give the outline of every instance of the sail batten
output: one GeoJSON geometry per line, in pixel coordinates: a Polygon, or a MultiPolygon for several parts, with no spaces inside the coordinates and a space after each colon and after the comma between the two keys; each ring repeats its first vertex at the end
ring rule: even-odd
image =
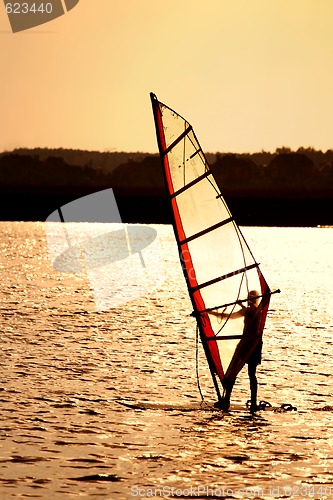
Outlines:
{"type": "Polygon", "coordinates": [[[260,265],[256,263],[252,264],[252,265],[241,268],[242,269],[235,270],[222,276],[217,277],[207,282],[199,284],[195,287],[193,287],[193,291],[212,285],[218,282],[232,277],[250,270],[254,268],[259,266],[260,265]]]}
{"type": "Polygon", "coordinates": [[[163,151],[163,155],[165,155],[169,153],[185,136],[189,134],[190,131],[192,131],[192,127],[190,125],[183,133],[179,135],[172,144],[168,146],[166,150],[163,151]]]}
{"type": "Polygon", "coordinates": [[[195,156],[201,152],[202,152],[201,148],[200,148],[192,154],[189,159],[193,159],[195,156]]]}
{"type": "Polygon", "coordinates": [[[171,197],[174,198],[178,196],[201,181],[206,178],[210,175],[212,175],[212,171],[211,170],[207,170],[206,172],[199,177],[195,179],[191,182],[187,184],[181,188],[177,191],[173,193],[172,193],[171,197]]]}
{"type": "Polygon", "coordinates": [[[220,190],[192,127],[182,116],[158,100],[152,93],[151,98],[157,137],[165,181],[173,215],[173,226],[181,263],[193,309],[199,328],[200,336],[217,394],[220,395],[219,382],[224,389],[235,378],[259,342],[264,326],[271,292],[249,247],[233,218],[220,190]],[[242,317],[242,304],[248,300],[249,292],[261,298],[261,313],[258,335],[254,335],[244,343],[244,317],[242,317]],[[225,304],[218,318],[216,304],[225,304]]]}
{"type": "Polygon", "coordinates": [[[219,228],[224,225],[229,223],[233,221],[233,219],[234,218],[230,217],[228,219],[221,221],[218,223],[201,231],[200,232],[189,237],[187,239],[180,242],[180,245],[182,245],[191,241],[219,228]]]}
{"type": "Polygon", "coordinates": [[[221,340],[226,341],[230,340],[241,339],[242,337],[242,335],[227,335],[223,336],[216,336],[213,338],[208,338],[207,340],[208,342],[214,340],[216,341],[221,340]]]}

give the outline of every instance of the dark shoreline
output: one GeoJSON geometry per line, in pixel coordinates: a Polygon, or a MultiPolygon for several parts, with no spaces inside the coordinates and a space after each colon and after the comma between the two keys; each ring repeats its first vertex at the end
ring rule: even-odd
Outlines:
{"type": "MultiPolygon", "coordinates": [[[[170,224],[172,220],[159,156],[155,154],[137,153],[104,153],[75,150],[22,149],[0,154],[0,220],[45,221],[54,210],[80,197],[113,187],[121,218],[124,223],[159,224],[170,224]]],[[[301,148],[296,153],[284,148],[272,153],[263,152],[251,155],[226,153],[207,154],[216,181],[238,225],[261,226],[292,226],[297,227],[333,225],[333,149],[324,152],[301,148]]]]}
{"type": "MultiPolygon", "coordinates": [[[[282,197],[272,196],[268,197],[238,196],[224,196],[231,212],[239,225],[252,226],[315,227],[321,225],[333,225],[333,198],[329,197],[294,197],[282,197]]],[[[17,221],[45,221],[53,211],[67,203],[92,192],[91,190],[81,190],[73,192],[52,193],[24,192],[12,192],[3,190],[0,194],[0,220],[17,221]]],[[[157,224],[170,224],[172,220],[168,199],[164,194],[154,195],[148,194],[144,195],[119,193],[114,189],[115,195],[122,221],[126,223],[157,224]]]]}

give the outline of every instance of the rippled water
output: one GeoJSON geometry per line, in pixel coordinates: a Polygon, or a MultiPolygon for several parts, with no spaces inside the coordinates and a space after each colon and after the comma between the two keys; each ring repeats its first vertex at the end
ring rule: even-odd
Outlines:
{"type": "MultiPolygon", "coordinates": [[[[61,499],[75,497],[120,499],[157,497],[180,498],[192,497],[211,498],[333,498],[333,457],[332,334],[333,228],[244,228],[244,233],[272,289],[281,288],[282,294],[273,296],[264,339],[263,361],[258,371],[259,397],[276,405],[289,402],[298,408],[297,412],[261,412],[252,418],[245,408],[229,414],[204,410],[184,411],[200,400],[196,376],[195,321],[190,317],[191,307],[178,261],[171,227],[155,226],[160,241],[165,277],[151,293],[106,311],[96,311],[93,292],[86,276],[59,273],[49,263],[44,223],[2,223],[0,228],[2,374],[0,385],[1,446],[0,498],[19,497],[61,499]],[[175,411],[129,409],[115,402],[119,397],[178,405],[175,411]]],[[[200,385],[207,401],[215,400],[203,354],[199,352],[200,385]]],[[[244,405],[249,396],[246,371],[240,375],[233,394],[234,402],[244,405]]]]}

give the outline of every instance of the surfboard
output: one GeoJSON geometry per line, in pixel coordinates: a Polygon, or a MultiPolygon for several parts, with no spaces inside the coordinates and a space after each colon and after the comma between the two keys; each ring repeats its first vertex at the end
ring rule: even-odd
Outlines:
{"type": "MultiPolygon", "coordinates": [[[[143,410],[152,410],[169,411],[190,412],[200,411],[213,412],[227,413],[240,412],[245,412],[249,413],[249,409],[246,404],[234,403],[231,404],[229,409],[227,412],[215,407],[213,402],[197,402],[181,404],[180,403],[162,402],[127,400],[120,399],[115,402],[130,409],[143,410]]],[[[297,408],[289,404],[283,404],[279,406],[274,406],[266,402],[261,402],[262,404],[258,412],[267,411],[281,412],[290,411],[297,411],[297,408]]]]}

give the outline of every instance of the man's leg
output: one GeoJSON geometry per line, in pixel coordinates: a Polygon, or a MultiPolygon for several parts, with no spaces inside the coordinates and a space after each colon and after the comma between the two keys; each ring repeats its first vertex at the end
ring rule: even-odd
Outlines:
{"type": "Polygon", "coordinates": [[[257,364],[248,364],[248,373],[250,384],[251,398],[251,402],[250,411],[252,412],[257,410],[258,409],[257,400],[257,387],[258,387],[256,375],[257,364]]]}
{"type": "Polygon", "coordinates": [[[225,389],[225,393],[223,398],[214,404],[214,406],[223,410],[226,411],[229,409],[230,403],[230,399],[232,391],[235,381],[231,381],[225,389]]]}

